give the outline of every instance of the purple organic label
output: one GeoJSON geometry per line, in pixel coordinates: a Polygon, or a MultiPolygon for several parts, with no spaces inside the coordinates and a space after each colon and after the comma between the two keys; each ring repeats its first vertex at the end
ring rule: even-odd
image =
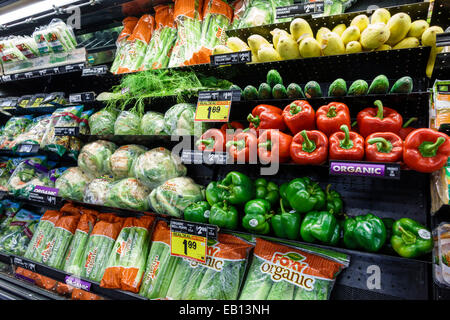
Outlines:
{"type": "Polygon", "coordinates": [[[25,160],[25,163],[28,164],[28,165],[33,167],[39,171],[46,173],[48,172],[47,168],[46,168],[43,166],[39,164],[34,162],[31,160],[25,160]]]}
{"type": "Polygon", "coordinates": [[[74,287],[80,289],[87,291],[90,291],[91,283],[80,279],[72,276],[66,276],[65,278],[65,282],[66,284],[74,287]]]}
{"type": "Polygon", "coordinates": [[[58,195],[59,189],[50,187],[43,186],[37,185],[33,190],[33,192],[41,194],[49,195],[53,196],[57,196],[58,195]]]}
{"type": "Polygon", "coordinates": [[[16,278],[24,280],[29,282],[33,284],[36,282],[32,279],[28,277],[16,273],[15,276],[16,278]]]}
{"type": "Polygon", "coordinates": [[[330,161],[330,174],[332,174],[362,176],[381,177],[385,177],[385,164],[372,164],[360,163],[342,162],[338,162],[330,161]]]}

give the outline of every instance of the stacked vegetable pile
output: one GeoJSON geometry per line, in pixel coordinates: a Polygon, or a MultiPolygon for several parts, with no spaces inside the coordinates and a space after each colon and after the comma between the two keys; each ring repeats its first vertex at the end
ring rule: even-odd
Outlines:
{"type": "Polygon", "coordinates": [[[348,26],[342,23],[337,25],[331,30],[326,25],[317,30],[315,36],[309,24],[305,19],[297,18],[291,21],[289,28],[289,32],[283,29],[275,28],[271,31],[272,43],[258,34],[254,34],[247,38],[248,45],[252,53],[252,62],[265,62],[304,58],[355,53],[361,52],[411,48],[422,46],[431,46],[432,48],[427,67],[427,74],[430,78],[433,69],[436,56],[443,48],[436,48],[436,34],[444,32],[440,26],[431,26],[424,20],[411,21],[410,16],[406,13],[402,12],[391,15],[387,9],[381,8],[374,11],[370,18],[366,14],[361,14],[354,17],[348,26]]]}
{"type": "MultiPolygon", "coordinates": [[[[288,99],[300,99],[322,97],[327,96],[322,93],[322,89],[319,83],[315,81],[309,81],[304,86],[304,90],[298,83],[291,83],[286,87],[283,83],[283,79],[277,70],[272,69],[267,73],[266,82],[261,83],[258,88],[248,84],[242,91],[238,86],[233,86],[233,88],[241,90],[243,98],[246,100],[288,99]]],[[[413,81],[411,77],[405,76],[400,78],[390,87],[388,78],[384,75],[378,75],[369,83],[362,79],[359,79],[352,82],[347,82],[343,79],[339,78],[333,81],[328,88],[328,97],[357,96],[362,96],[374,94],[401,93],[411,93],[413,89],[413,81]]]]}
{"type": "Polygon", "coordinates": [[[392,252],[392,248],[400,256],[411,258],[425,254],[431,251],[433,243],[429,232],[425,227],[410,219],[404,218],[394,221],[390,219],[382,219],[370,213],[353,217],[344,214],[343,201],[339,193],[331,189],[329,184],[324,191],[318,184],[307,177],[294,179],[284,183],[280,186],[263,178],[259,178],[253,181],[243,173],[231,171],[222,180],[211,182],[206,189],[206,201],[198,201],[188,206],[184,211],[184,219],[191,221],[214,224],[222,228],[235,230],[241,227],[252,233],[265,235],[272,234],[280,238],[295,240],[301,239],[306,242],[326,244],[334,246],[341,245],[347,248],[373,252],[381,251],[392,252]]]}

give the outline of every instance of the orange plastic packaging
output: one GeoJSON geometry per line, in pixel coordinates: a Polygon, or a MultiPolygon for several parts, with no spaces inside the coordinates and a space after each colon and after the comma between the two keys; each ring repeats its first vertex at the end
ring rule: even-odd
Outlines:
{"type": "Polygon", "coordinates": [[[141,284],[150,243],[150,230],[155,220],[154,216],[143,216],[139,218],[131,217],[126,218],[121,232],[117,238],[110,256],[109,263],[105,271],[100,284],[101,287],[116,289],[120,289],[138,293],[141,284]],[[131,240],[129,235],[134,232],[134,236],[131,240]]]}
{"type": "Polygon", "coordinates": [[[80,210],[78,206],[75,205],[71,202],[66,202],[60,210],[60,212],[64,214],[78,215],[80,214],[80,210]]]}
{"type": "Polygon", "coordinates": [[[123,40],[128,38],[132,33],[139,19],[135,17],[127,17],[122,21],[123,27],[123,28],[117,39],[117,42],[121,42],[123,40]]]}
{"type": "Polygon", "coordinates": [[[132,33],[128,39],[131,42],[136,40],[137,39],[142,41],[148,44],[151,38],[155,25],[155,21],[153,16],[148,14],[144,14],[138,21],[134,28],[132,33]]]}
{"type": "Polygon", "coordinates": [[[169,27],[173,28],[175,27],[174,14],[174,9],[172,4],[168,4],[166,5],[158,5],[154,7],[155,11],[156,30],[157,30],[163,27],[169,27]]]}
{"type": "Polygon", "coordinates": [[[187,18],[202,20],[202,16],[197,13],[203,13],[203,9],[204,1],[202,0],[195,1],[191,0],[177,0],[175,1],[174,12],[174,16],[177,20],[178,19],[182,16],[189,17],[187,18]],[[197,2],[199,6],[197,8],[196,6],[196,2],[197,2]]]}
{"type": "Polygon", "coordinates": [[[97,295],[78,288],[73,288],[71,299],[74,300],[103,300],[103,298],[97,295]]]}

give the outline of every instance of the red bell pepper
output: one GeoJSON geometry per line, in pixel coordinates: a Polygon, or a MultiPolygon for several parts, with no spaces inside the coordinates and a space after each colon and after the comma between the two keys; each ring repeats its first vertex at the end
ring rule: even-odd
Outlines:
{"type": "Polygon", "coordinates": [[[377,108],[366,108],[362,110],[358,113],[357,118],[358,126],[360,134],[364,137],[366,137],[373,133],[378,132],[393,132],[397,135],[402,126],[403,122],[402,116],[392,108],[383,107],[381,100],[377,100],[373,103],[377,108]]]}
{"type": "Polygon", "coordinates": [[[406,165],[410,168],[417,171],[427,173],[436,171],[446,165],[448,157],[450,156],[450,140],[447,134],[431,129],[423,128],[415,130],[406,137],[404,144],[403,158],[406,165]]]}
{"type": "Polygon", "coordinates": [[[367,161],[382,162],[394,162],[401,161],[402,157],[403,149],[403,141],[397,134],[390,132],[378,132],[370,135],[366,138],[365,147],[366,159],[367,161]]]}
{"type": "Polygon", "coordinates": [[[282,114],[284,122],[289,129],[294,135],[303,130],[311,130],[315,129],[315,111],[307,101],[303,100],[295,100],[290,104],[285,107],[282,114]]]}
{"type": "Polygon", "coordinates": [[[223,124],[220,129],[223,132],[224,136],[227,134],[226,130],[232,130],[234,133],[236,130],[237,129],[244,129],[244,127],[240,122],[236,121],[231,121],[233,122],[228,122],[223,124]]]}
{"type": "Polygon", "coordinates": [[[220,152],[225,151],[225,138],[223,133],[220,129],[211,128],[204,132],[196,143],[198,150],[203,151],[204,151],[215,152],[213,151],[220,152]]]}
{"type": "Polygon", "coordinates": [[[233,159],[239,163],[246,163],[244,162],[257,163],[257,136],[251,132],[240,132],[234,136],[233,140],[226,143],[226,147],[228,148],[228,152],[232,155],[233,159]]]}
{"type": "Polygon", "coordinates": [[[250,123],[250,128],[255,128],[258,133],[262,129],[277,129],[281,131],[285,130],[286,126],[283,120],[282,113],[283,111],[279,108],[274,106],[262,104],[257,106],[253,109],[251,114],[248,115],[247,119],[250,123]]]}
{"type": "Polygon", "coordinates": [[[418,118],[417,117],[413,117],[411,118],[403,124],[402,128],[399,131],[398,135],[404,140],[405,140],[409,133],[410,133],[416,129],[417,128],[411,127],[409,127],[409,123],[410,124],[413,122],[418,120],[418,118]]]}
{"type": "Polygon", "coordinates": [[[329,159],[342,160],[348,160],[359,161],[364,158],[364,138],[356,132],[349,132],[347,125],[343,125],[339,128],[343,131],[333,133],[329,138],[329,159]]]}
{"type": "Polygon", "coordinates": [[[295,163],[303,165],[317,165],[321,164],[326,161],[328,153],[328,139],[326,135],[320,131],[314,130],[309,131],[303,130],[294,136],[291,144],[290,153],[292,159],[295,163]]]}
{"type": "Polygon", "coordinates": [[[290,157],[290,147],[293,137],[280,131],[272,129],[273,130],[265,130],[258,138],[258,155],[261,162],[265,163],[274,162],[278,162],[282,163],[288,161],[290,157]]]}
{"type": "Polygon", "coordinates": [[[316,125],[318,130],[323,132],[328,136],[334,133],[339,131],[342,125],[346,125],[348,129],[351,124],[350,113],[348,107],[343,103],[336,102],[332,102],[327,105],[321,106],[316,112],[316,125]]]}

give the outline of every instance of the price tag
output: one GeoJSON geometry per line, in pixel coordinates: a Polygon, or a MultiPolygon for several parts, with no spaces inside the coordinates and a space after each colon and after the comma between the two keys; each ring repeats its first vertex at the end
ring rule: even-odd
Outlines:
{"type": "Polygon", "coordinates": [[[34,76],[33,72],[27,72],[24,74],[25,78],[32,78],[34,76]]]}
{"type": "Polygon", "coordinates": [[[223,54],[211,55],[210,58],[210,62],[212,66],[217,66],[235,64],[240,64],[247,63],[252,61],[252,56],[251,51],[244,51],[240,52],[236,52],[223,54]]]}
{"type": "Polygon", "coordinates": [[[181,161],[185,164],[226,164],[228,160],[229,154],[225,152],[203,152],[199,150],[182,150],[181,161]]]}
{"type": "Polygon", "coordinates": [[[39,150],[39,145],[37,144],[20,144],[19,146],[18,144],[17,151],[19,153],[37,153],[39,150]]]}
{"type": "Polygon", "coordinates": [[[12,256],[10,257],[11,261],[11,265],[23,268],[24,269],[29,270],[34,272],[36,271],[35,269],[36,265],[35,264],[31,262],[18,257],[12,256]]]}
{"type": "Polygon", "coordinates": [[[294,17],[299,16],[305,14],[310,14],[314,13],[315,14],[324,12],[324,1],[315,1],[313,2],[308,2],[300,4],[296,4],[287,6],[277,7],[276,10],[276,18],[279,19],[294,17]]]}
{"type": "Polygon", "coordinates": [[[334,161],[330,161],[330,166],[329,171],[330,175],[343,175],[356,176],[373,177],[389,179],[400,179],[400,165],[395,163],[387,163],[365,162],[337,160],[332,160],[334,161]]]}
{"type": "Polygon", "coordinates": [[[79,127],[55,127],[54,131],[54,135],[57,136],[78,136],[79,134],[79,127]]]}
{"type": "Polygon", "coordinates": [[[436,36],[436,47],[441,47],[450,46],[450,32],[445,32],[443,33],[437,33],[436,36]]]}
{"type": "Polygon", "coordinates": [[[83,67],[82,76],[84,76],[101,75],[107,73],[108,69],[106,65],[102,65],[100,66],[84,68],[83,67]]]}
{"type": "Polygon", "coordinates": [[[39,74],[40,76],[44,76],[47,75],[47,70],[45,69],[43,70],[39,70],[39,74]]]}
{"type": "Polygon", "coordinates": [[[191,222],[180,220],[171,220],[170,224],[171,232],[170,240],[171,248],[171,255],[192,259],[199,262],[204,263],[206,262],[207,243],[208,235],[208,227],[204,224],[191,222]]]}
{"type": "Polygon", "coordinates": [[[195,121],[212,122],[228,122],[231,108],[231,102],[240,100],[240,90],[218,90],[216,91],[203,91],[199,92],[197,107],[195,117],[195,121]]]}
{"type": "Polygon", "coordinates": [[[11,80],[11,75],[6,75],[2,76],[3,83],[4,82],[12,81],[11,80]]]}
{"type": "Polygon", "coordinates": [[[29,194],[28,199],[32,201],[47,204],[54,206],[61,202],[61,198],[57,196],[60,189],[43,186],[39,186],[38,184],[29,194]]]}

